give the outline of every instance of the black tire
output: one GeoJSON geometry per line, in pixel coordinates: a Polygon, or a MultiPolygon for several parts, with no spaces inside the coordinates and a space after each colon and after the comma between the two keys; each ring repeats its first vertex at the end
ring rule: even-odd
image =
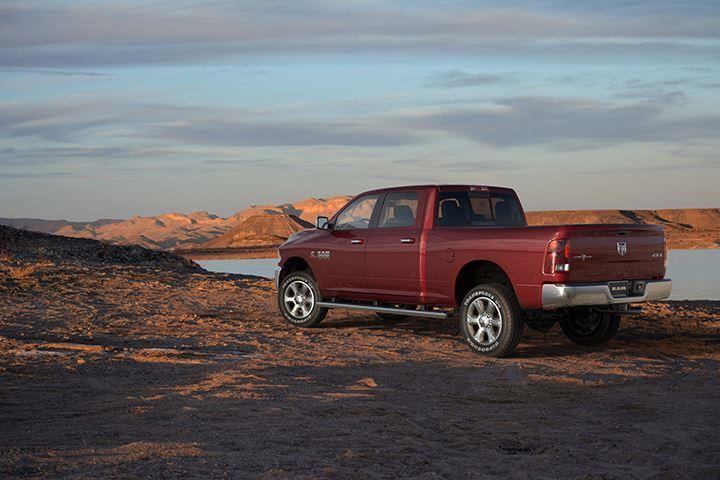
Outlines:
{"type": "Polygon", "coordinates": [[[395,322],[400,321],[408,317],[406,315],[392,314],[385,313],[379,312],[375,312],[378,317],[382,320],[388,322],[395,322]]]}
{"type": "Polygon", "coordinates": [[[475,287],[469,291],[463,300],[459,314],[461,331],[466,343],[475,351],[483,355],[495,357],[505,357],[511,355],[516,349],[521,337],[523,329],[523,314],[512,291],[506,286],[499,284],[483,284],[475,287]],[[478,309],[478,305],[485,305],[485,318],[478,309]],[[477,323],[473,323],[476,312],[479,316],[477,323]],[[498,311],[499,315],[492,316],[494,311],[498,311]],[[500,326],[496,323],[499,318],[500,326]],[[484,328],[482,323],[487,322],[484,328]]]}
{"type": "Polygon", "coordinates": [[[580,309],[568,313],[566,317],[560,321],[560,325],[563,332],[571,341],[579,345],[588,346],[593,346],[605,343],[613,338],[617,332],[621,321],[621,316],[616,314],[601,312],[591,309],[580,309]]]}
{"type": "Polygon", "coordinates": [[[298,271],[290,274],[283,279],[278,290],[278,304],[280,312],[286,321],[296,326],[307,327],[313,327],[317,325],[324,319],[327,314],[328,309],[319,307],[317,304],[322,298],[316,282],[313,276],[308,271],[298,271]],[[300,302],[296,301],[297,295],[301,295],[304,299],[300,302]],[[293,301],[286,301],[291,292],[293,297],[293,301]]]}

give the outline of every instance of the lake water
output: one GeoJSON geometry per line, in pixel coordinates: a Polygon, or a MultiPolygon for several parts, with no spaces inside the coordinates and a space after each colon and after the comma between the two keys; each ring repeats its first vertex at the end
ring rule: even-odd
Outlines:
{"type": "MultiPolygon", "coordinates": [[[[673,291],[670,298],[674,300],[720,300],[720,249],[709,250],[669,250],[667,277],[673,278],[673,291]]],[[[241,274],[246,274],[272,278],[278,259],[214,259],[212,260],[196,260],[202,267],[210,271],[241,274]]]]}

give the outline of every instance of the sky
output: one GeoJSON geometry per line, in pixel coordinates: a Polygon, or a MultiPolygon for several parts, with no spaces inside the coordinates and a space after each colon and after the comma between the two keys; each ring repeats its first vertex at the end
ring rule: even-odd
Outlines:
{"type": "Polygon", "coordinates": [[[0,216],[87,220],[203,210],[226,216],[252,204],[278,204],[305,198],[357,193],[371,188],[422,183],[465,183],[514,187],[527,210],[554,209],[720,207],[720,2],[616,1],[330,1],[39,1],[0,1],[0,216]]]}

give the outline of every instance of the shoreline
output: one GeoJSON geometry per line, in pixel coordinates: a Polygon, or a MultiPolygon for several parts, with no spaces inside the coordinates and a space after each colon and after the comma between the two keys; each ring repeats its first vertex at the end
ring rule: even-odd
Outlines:
{"type": "Polygon", "coordinates": [[[202,249],[183,249],[167,250],[177,255],[193,260],[201,260],[212,259],[216,260],[227,259],[246,259],[279,258],[278,249],[279,245],[274,246],[265,246],[234,248],[202,249]]]}

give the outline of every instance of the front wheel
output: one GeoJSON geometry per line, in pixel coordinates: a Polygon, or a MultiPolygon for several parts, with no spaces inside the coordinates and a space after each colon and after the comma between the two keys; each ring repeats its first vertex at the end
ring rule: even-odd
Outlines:
{"type": "Polygon", "coordinates": [[[592,309],[572,310],[564,319],[560,321],[560,325],[563,332],[570,340],[579,345],[588,346],[600,345],[608,341],[614,337],[618,330],[620,324],[621,316],[617,314],[602,312],[592,309]]]}
{"type": "Polygon", "coordinates": [[[311,274],[305,271],[299,272],[293,272],[283,279],[278,290],[278,303],[280,311],[284,318],[290,323],[297,326],[312,327],[318,324],[325,318],[328,309],[317,306],[317,302],[321,301],[320,291],[315,280],[311,274]]]}
{"type": "Polygon", "coordinates": [[[514,352],[520,340],[523,328],[523,322],[522,313],[513,292],[505,286],[500,284],[488,284],[478,286],[469,291],[463,300],[460,311],[460,323],[461,331],[467,344],[480,354],[496,357],[503,357],[508,356],[514,352]]]}

